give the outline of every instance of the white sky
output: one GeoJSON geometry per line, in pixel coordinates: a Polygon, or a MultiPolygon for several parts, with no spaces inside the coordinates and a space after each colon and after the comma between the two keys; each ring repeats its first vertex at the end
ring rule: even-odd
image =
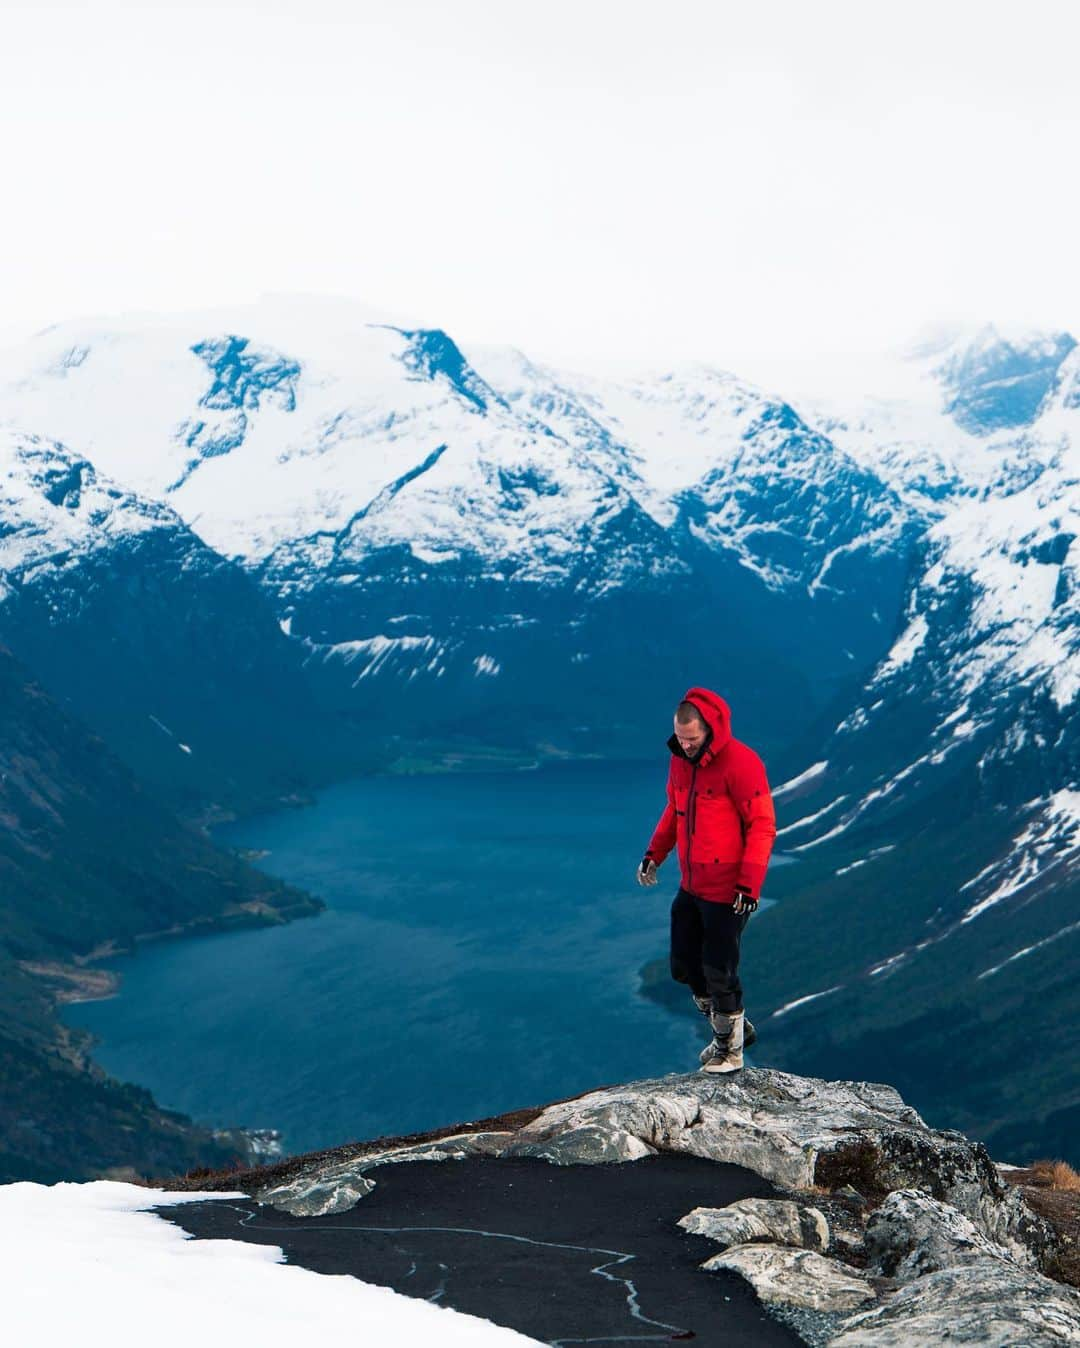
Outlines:
{"type": "Polygon", "coordinates": [[[71,317],[133,309],[172,310],[249,300],[268,290],[343,294],[447,328],[462,340],[509,342],[554,360],[701,358],[744,369],[754,354],[846,349],[908,335],[929,319],[982,317],[1080,328],[1078,188],[1080,7],[1063,0],[904,0],[671,0],[546,0],[526,6],[507,0],[287,0],[208,4],[0,2],[0,169],[6,190],[0,225],[4,336],[71,317]]]}

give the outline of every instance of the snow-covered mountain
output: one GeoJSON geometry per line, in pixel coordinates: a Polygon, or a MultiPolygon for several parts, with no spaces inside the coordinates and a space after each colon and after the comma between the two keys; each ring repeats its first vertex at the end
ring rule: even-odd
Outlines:
{"type": "MultiPolygon", "coordinates": [[[[678,682],[710,676],[740,704],[743,731],[774,752],[796,740],[832,697],[846,698],[822,787],[843,765],[863,819],[946,760],[969,761],[985,726],[1001,754],[1037,735],[1041,709],[992,716],[976,714],[980,686],[995,707],[1025,673],[1034,687],[1049,668],[1055,707],[1076,677],[1069,659],[1068,465],[1076,415],[1078,352],[1068,333],[1003,332],[991,325],[926,334],[905,352],[839,373],[805,372],[819,387],[782,398],[703,364],[620,380],[553,370],[510,348],[461,349],[445,332],[392,322],[355,306],[273,299],[241,309],[56,326],[0,359],[0,417],[23,436],[53,436],[82,474],[107,474],[112,512],[89,546],[70,546],[66,575],[55,565],[32,574],[51,605],[70,607],[88,563],[138,529],[203,541],[202,570],[254,579],[282,628],[273,659],[303,667],[325,709],[385,721],[408,715],[422,732],[453,728],[491,737],[497,720],[567,748],[590,707],[607,704],[607,729],[632,740],[678,682]],[[896,708],[917,693],[917,707],[896,733],[896,708]]],[[[54,468],[50,484],[9,498],[4,571],[20,577],[57,529],[82,528],[54,468]]],[[[838,826],[827,801],[820,820],[838,826]]]]}
{"type": "Polygon", "coordinates": [[[860,463],[881,476],[913,508],[936,516],[957,496],[978,495],[1027,478],[1032,470],[1023,432],[1036,420],[1075,341],[1069,333],[1003,329],[994,324],[945,326],[928,330],[906,348],[892,353],[865,355],[847,362],[812,363],[792,373],[791,400],[805,418],[860,463]]]}
{"type": "Polygon", "coordinates": [[[181,804],[194,806],[207,795],[232,801],[275,798],[338,761],[329,726],[323,728],[292,651],[264,597],[243,570],[205,545],[166,502],[145,497],[109,478],[81,455],[55,440],[0,427],[0,637],[50,689],[122,754],[143,778],[163,786],[181,804]],[[268,742],[265,728],[273,723],[281,734],[268,742]]]}
{"type": "MultiPolygon", "coordinates": [[[[1054,368],[1027,422],[985,434],[992,472],[979,465],[940,497],[922,542],[897,639],[826,741],[815,764],[780,797],[789,804],[780,842],[805,861],[810,903],[830,895],[826,932],[856,922],[859,935],[814,987],[791,988],[809,1000],[783,1017],[782,1031],[800,1053],[826,1022],[838,1026],[852,1072],[888,1040],[911,1047],[907,1087],[923,1100],[947,1078],[955,1123],[990,1130],[971,1115],[971,1083],[997,1083],[995,1113],[1002,1138],[1059,1147],[1080,1102],[1067,1026],[1075,1013],[1072,990],[1080,963],[1075,903],[1080,847],[1080,751],[1074,711],[1080,688],[1080,612],[1074,543],[1080,532],[1080,354],[1070,338],[1030,342],[1033,363],[1051,356],[1054,368]],[[1016,1071],[1030,1026],[1009,1016],[1036,994],[1041,1058],[1016,1071]],[[943,1073],[940,1027],[946,1019],[967,1045],[968,1058],[943,1073]],[[869,894],[874,896],[873,919],[863,916],[869,894]]],[[[1002,368],[981,343],[982,364],[950,358],[944,370],[1002,368]]],[[[1034,400],[1020,371],[1025,416],[1034,400]]],[[[790,934],[801,928],[792,909],[790,934]]]]}
{"type": "Polygon", "coordinates": [[[362,312],[268,302],[245,310],[52,328],[0,363],[0,410],[10,424],[60,440],[130,490],[167,503],[206,544],[256,577],[324,698],[346,713],[421,716],[424,726],[490,727],[492,715],[523,711],[532,736],[565,741],[566,707],[608,702],[607,724],[636,736],[677,684],[719,669],[747,710],[745,729],[776,745],[888,648],[920,515],[873,472],[808,425],[787,403],[725,373],[700,365],[618,383],[541,368],[512,350],[464,352],[445,332],[375,321],[362,312]],[[543,707],[553,683],[566,695],[552,715],[543,707]]]}
{"type": "MultiPolygon", "coordinates": [[[[265,649],[283,698],[301,705],[299,667],[326,711],[496,738],[512,719],[515,734],[572,747],[574,732],[602,716],[610,747],[633,742],[682,681],[714,680],[740,705],[740,727],[768,751],[802,740],[830,765],[805,787],[806,817],[785,826],[789,844],[804,849],[898,811],[949,773],[973,770],[987,799],[1030,811],[1072,785],[1068,711],[1080,686],[1072,541],[1080,498],[1071,470],[1080,414],[1080,353],[1069,333],[1004,332],[990,325],[931,333],[897,356],[865,363],[788,400],[702,364],[619,380],[552,370],[509,348],[461,349],[446,332],[393,322],[355,307],[268,300],[243,309],[59,325],[0,360],[0,414],[9,425],[0,625],[31,665],[59,663],[39,633],[73,633],[105,586],[89,575],[200,576],[202,613],[261,614],[242,644],[265,649]],[[809,744],[818,714],[842,707],[827,744],[809,744]],[[32,598],[59,621],[23,621],[32,598]]],[[[171,726],[178,702],[155,693],[159,708],[137,708],[148,726],[171,726]]],[[[136,663],[138,686],[154,685],[149,662],[136,663]]],[[[139,597],[143,628],[154,605],[139,597]]]]}
{"type": "Polygon", "coordinates": [[[818,788],[856,772],[862,785],[849,809],[829,818],[829,831],[851,826],[924,789],[948,759],[976,760],[979,786],[996,801],[1013,804],[1070,783],[1075,764],[1071,710],[1080,692],[1080,598],[1074,542],[1080,531],[1080,355],[1076,349],[1062,361],[1036,415],[1016,440],[997,445],[999,454],[1023,455],[1030,471],[970,490],[948,504],[923,535],[920,566],[906,597],[901,630],[890,651],[872,673],[855,705],[838,725],[826,750],[830,769],[819,776],[818,788]],[[911,748],[906,755],[885,747],[905,740],[911,748]],[[873,774],[887,760],[889,777],[873,774]]]}
{"type": "Polygon", "coordinates": [[[774,1002],[778,1036],[803,1054],[816,1044],[799,1027],[846,1005],[852,1056],[909,1021],[934,1034],[948,994],[976,1021],[987,993],[1018,1006],[1034,970],[1048,1020],[1064,1023],[1074,1007],[1053,974],[1072,947],[1073,864],[1080,853],[1077,746],[1071,715],[1080,686],[1074,538],[1079,534],[1080,352],[1072,335],[981,328],[940,331],[896,355],[803,374],[776,393],[704,364],[616,378],[556,370],[512,349],[460,346],[448,333],[353,308],[271,300],[242,309],[59,325],[0,358],[0,420],[7,428],[0,635],[70,699],[72,650],[96,672],[87,698],[105,706],[111,679],[119,689],[109,736],[133,734],[124,717],[171,729],[197,751],[182,714],[197,686],[229,717],[252,686],[273,690],[248,710],[249,743],[311,698],[309,741],[331,724],[562,751],[583,747],[638,753],[681,688],[697,681],[719,686],[738,708],[738,732],[798,778],[781,794],[781,841],[803,864],[788,870],[785,934],[761,983],[774,1002]],[[198,672],[163,638],[202,631],[198,672]],[[890,898],[866,916],[867,889],[890,898]],[[171,661],[184,676],[154,682],[171,661]]]}

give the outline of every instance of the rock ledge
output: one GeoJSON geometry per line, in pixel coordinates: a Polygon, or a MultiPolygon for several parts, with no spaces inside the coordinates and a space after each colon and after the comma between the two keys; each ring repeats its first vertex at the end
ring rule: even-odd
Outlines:
{"type": "Polygon", "coordinates": [[[813,1348],[915,1348],[942,1341],[1002,1347],[1080,1344],[1080,1293],[1040,1275],[1052,1263],[1056,1241],[1050,1226],[1028,1208],[1019,1190],[1004,1181],[983,1146],[956,1132],[931,1129],[892,1087],[882,1084],[826,1081],[765,1069],[748,1069],[723,1081],[700,1073],[674,1075],[600,1090],[546,1108],[524,1125],[504,1131],[462,1133],[326,1164],[256,1192],[257,1199],[300,1217],[349,1210],[374,1188],[381,1165],[477,1156],[539,1159],[555,1165],[626,1163],[667,1151],[743,1166],[788,1192],[781,1197],[671,1215],[686,1231],[716,1239],[722,1247],[702,1268],[737,1272],[751,1283],[763,1303],[794,1327],[813,1348]],[[822,1207],[844,1217],[832,1230],[822,1207]]]}

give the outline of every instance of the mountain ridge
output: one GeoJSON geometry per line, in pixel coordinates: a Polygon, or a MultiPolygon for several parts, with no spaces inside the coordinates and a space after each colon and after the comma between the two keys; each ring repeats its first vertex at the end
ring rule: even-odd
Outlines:
{"type": "MultiPolygon", "coordinates": [[[[747,738],[789,777],[824,762],[791,796],[781,835],[801,864],[776,875],[789,939],[777,941],[775,969],[756,971],[784,1062],[810,1051],[860,1061],[875,1033],[908,1033],[927,1050],[942,1015],[1001,1038],[1029,970],[1063,1024],[1072,1006],[1048,959],[1068,961],[1076,750],[1068,712],[1080,687],[1075,617],[1073,452],[1080,356],[1070,334],[955,333],[894,363],[851,404],[771,393],[705,364],[608,380],[550,369],[511,349],[471,348],[442,331],[342,310],[298,313],[274,304],[222,313],[61,327],[0,360],[9,489],[0,507],[7,567],[37,606],[24,623],[10,583],[0,602],[0,629],[54,691],[92,719],[118,689],[118,719],[102,728],[133,765],[153,776],[167,746],[188,808],[266,800],[224,768],[200,778],[203,748],[220,730],[204,705],[202,745],[177,712],[204,685],[230,716],[249,699],[223,666],[243,662],[269,693],[252,711],[247,746],[274,725],[273,755],[248,764],[249,778],[276,774],[276,796],[380,760],[383,726],[409,719],[417,736],[508,752],[572,752],[580,721],[616,755],[635,746],[680,689],[717,670],[747,738]],[[95,491],[107,492],[122,526],[152,519],[176,543],[171,560],[146,555],[131,571],[169,578],[165,602],[139,602],[149,663],[114,658],[79,702],[71,658],[77,626],[49,623],[50,613],[90,614],[80,639],[96,660],[106,647],[95,607],[111,592],[120,635],[130,571],[104,569],[31,524],[25,437],[54,464],[35,481],[33,511],[53,512],[68,531],[95,491]],[[174,687],[156,678],[185,602],[192,634],[200,605],[218,609],[251,647],[230,646],[224,628],[203,634],[208,654],[174,687]],[[883,897],[861,953],[851,948],[868,883],[883,897]],[[961,952],[967,971],[950,1003],[936,962],[961,952]],[[821,950],[821,976],[808,986],[797,940],[821,950]],[[854,978],[869,1010],[855,1015],[836,982],[854,978]],[[229,577],[227,605],[206,589],[208,576],[229,577]],[[987,987],[1012,989],[992,1011],[985,1006],[987,987]],[[303,726],[280,712],[306,706],[303,726]]],[[[1063,1062],[1055,1064],[1056,1112],[1080,1106],[1063,1062]]],[[[995,1121],[1016,1128],[1034,1102],[1029,1083],[995,1121]]],[[[930,1083],[908,1063],[915,1098],[930,1083]]],[[[248,752],[234,736],[230,765],[248,752]]]]}

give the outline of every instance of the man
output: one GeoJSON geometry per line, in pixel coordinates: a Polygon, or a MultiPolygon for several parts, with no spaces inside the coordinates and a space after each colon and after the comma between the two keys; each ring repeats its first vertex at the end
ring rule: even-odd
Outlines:
{"type": "Polygon", "coordinates": [[[641,885],[656,885],[656,870],[676,845],[682,881],[671,908],[671,970],[674,980],[688,984],[697,1008],[709,1019],[714,1038],[700,1056],[705,1072],[726,1073],[742,1069],[745,1028],[743,993],[738,973],[741,935],[750,915],[756,910],[776,833],[775,814],[762,760],[753,750],[732,736],[728,703],[707,688],[691,687],[675,712],[667,786],[667,804],[636,874],[641,885]]]}

